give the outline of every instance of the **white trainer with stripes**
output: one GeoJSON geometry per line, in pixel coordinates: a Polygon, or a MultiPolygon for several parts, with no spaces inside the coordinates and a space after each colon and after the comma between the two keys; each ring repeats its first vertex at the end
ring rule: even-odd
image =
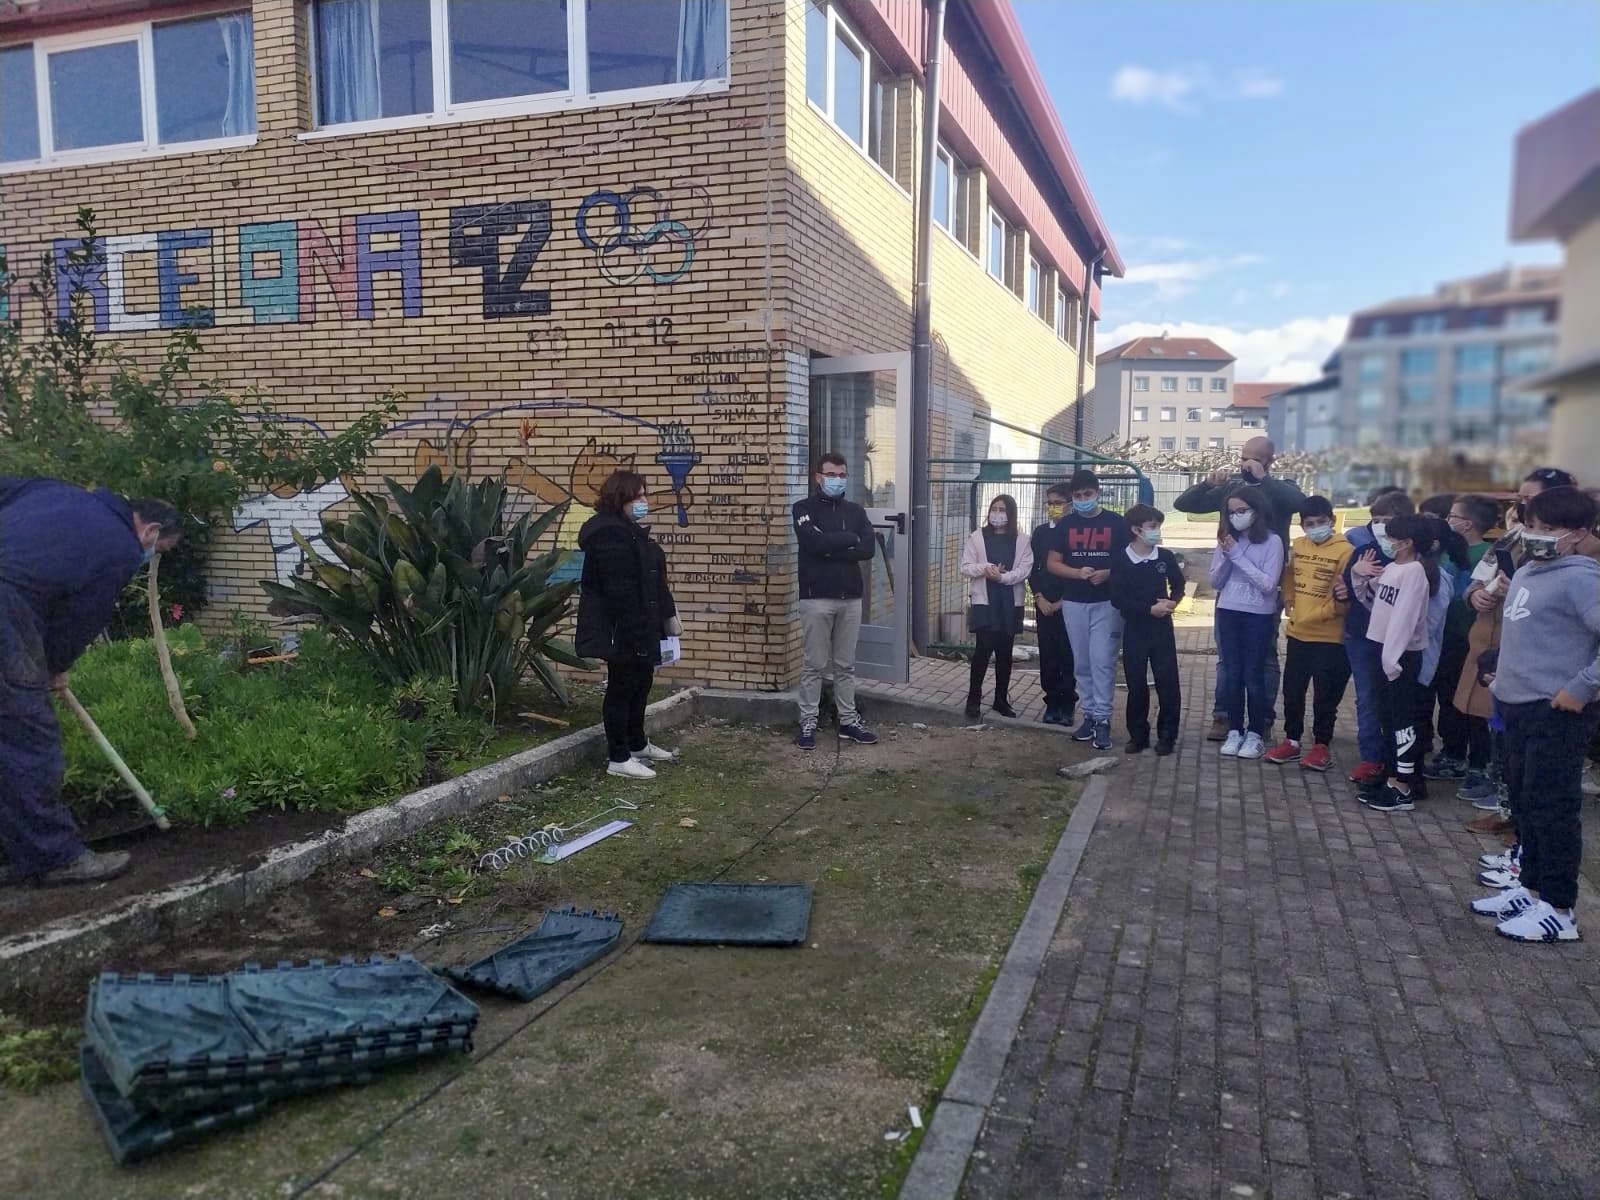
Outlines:
{"type": "Polygon", "coordinates": [[[1572,910],[1560,911],[1541,899],[1518,914],[1497,924],[1496,932],[1504,936],[1523,943],[1580,941],[1580,934],[1575,922],[1575,915],[1572,910]]]}
{"type": "Polygon", "coordinates": [[[1495,917],[1504,920],[1517,915],[1539,902],[1526,888],[1518,886],[1508,890],[1498,892],[1472,901],[1470,905],[1471,910],[1478,915],[1495,917]]]}

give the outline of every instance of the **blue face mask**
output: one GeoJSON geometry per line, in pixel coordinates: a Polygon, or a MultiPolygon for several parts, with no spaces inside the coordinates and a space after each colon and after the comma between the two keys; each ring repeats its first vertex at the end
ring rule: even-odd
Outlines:
{"type": "Polygon", "coordinates": [[[821,492],[827,497],[835,499],[842,497],[846,491],[847,481],[844,477],[824,476],[821,483],[821,492]]]}
{"type": "Polygon", "coordinates": [[[643,522],[648,516],[650,511],[648,502],[642,499],[631,502],[629,508],[629,515],[637,522],[643,522]]]}
{"type": "Polygon", "coordinates": [[[1331,524],[1308,527],[1304,532],[1314,543],[1319,544],[1325,543],[1332,537],[1334,530],[1331,524]]]}
{"type": "Polygon", "coordinates": [[[1093,514],[1099,505],[1098,499],[1086,500],[1074,499],[1072,503],[1074,511],[1080,515],[1089,515],[1093,514]]]}
{"type": "Polygon", "coordinates": [[[1162,529],[1158,526],[1139,529],[1138,535],[1145,543],[1151,546],[1159,546],[1162,541],[1162,529]]]}
{"type": "Polygon", "coordinates": [[[143,547],[141,553],[141,566],[151,562],[157,554],[157,550],[153,547],[143,547]]]}

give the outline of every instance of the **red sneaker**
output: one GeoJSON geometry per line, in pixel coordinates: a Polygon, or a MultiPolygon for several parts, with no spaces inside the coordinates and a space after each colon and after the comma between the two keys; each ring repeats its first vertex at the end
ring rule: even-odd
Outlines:
{"type": "Polygon", "coordinates": [[[1286,738],[1266,752],[1264,757],[1267,762],[1278,764],[1286,764],[1301,760],[1301,749],[1299,743],[1286,738]]]}
{"type": "Polygon", "coordinates": [[[1351,771],[1348,777],[1350,781],[1359,784],[1371,783],[1381,780],[1385,774],[1385,768],[1383,764],[1369,761],[1362,761],[1351,771]]]}
{"type": "Polygon", "coordinates": [[[1324,772],[1329,770],[1332,762],[1330,749],[1325,745],[1317,744],[1304,754],[1301,760],[1302,769],[1324,772]]]}

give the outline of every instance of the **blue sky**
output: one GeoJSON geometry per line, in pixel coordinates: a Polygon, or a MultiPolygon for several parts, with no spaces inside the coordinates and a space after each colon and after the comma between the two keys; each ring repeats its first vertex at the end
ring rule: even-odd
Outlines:
{"type": "Polygon", "coordinates": [[[1130,268],[1128,280],[1108,282],[1099,345],[1160,328],[1214,336],[1238,356],[1240,378],[1308,378],[1339,337],[1349,311],[1506,263],[1560,261],[1555,243],[1513,246],[1506,236],[1513,138],[1519,128],[1600,83],[1600,0],[1205,0],[1014,0],[1017,12],[1090,185],[1130,268]]]}

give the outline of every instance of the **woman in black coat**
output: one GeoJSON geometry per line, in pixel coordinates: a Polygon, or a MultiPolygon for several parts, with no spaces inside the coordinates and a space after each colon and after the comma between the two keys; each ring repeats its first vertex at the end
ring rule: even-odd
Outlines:
{"type": "Polygon", "coordinates": [[[644,479],[633,472],[618,470],[603,483],[596,505],[596,515],[581,528],[577,545],[584,554],[577,622],[576,649],[581,656],[605,660],[609,668],[602,710],[610,761],[607,774],[639,779],[655,778],[652,764],[674,760],[674,753],[652,745],[644,731],[644,714],[663,639],[682,635],[668,581],[664,551],[648,534],[649,503],[644,479]]]}

